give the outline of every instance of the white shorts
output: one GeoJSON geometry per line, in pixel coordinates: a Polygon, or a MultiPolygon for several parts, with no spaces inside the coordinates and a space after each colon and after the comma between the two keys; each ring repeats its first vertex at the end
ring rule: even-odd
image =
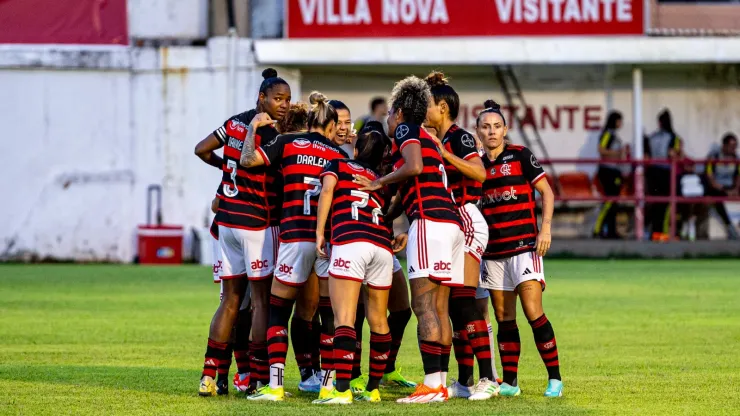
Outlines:
{"type": "Polygon", "coordinates": [[[223,267],[222,268],[221,252],[219,240],[212,237],[211,241],[213,254],[212,260],[213,266],[212,265],[213,277],[214,283],[220,283],[221,281],[220,275],[223,267]]]}
{"type": "Polygon", "coordinates": [[[447,286],[463,287],[464,283],[464,234],[456,224],[443,222],[439,222],[423,219],[417,219],[412,222],[408,232],[408,243],[406,248],[408,277],[410,279],[425,277],[447,286]]]}
{"type": "Polygon", "coordinates": [[[279,231],[277,227],[269,227],[263,230],[246,230],[226,227],[219,224],[219,239],[220,255],[222,262],[222,268],[220,274],[220,280],[247,277],[251,280],[262,280],[270,277],[274,273],[276,251],[279,231]]]}
{"type": "Polygon", "coordinates": [[[488,224],[480,211],[474,204],[468,203],[458,209],[458,213],[462,221],[464,236],[464,247],[465,253],[471,255],[480,264],[483,253],[488,243],[488,224]]]}
{"type": "Polygon", "coordinates": [[[351,280],[363,283],[374,289],[385,290],[391,289],[392,279],[393,257],[390,251],[373,244],[365,242],[355,242],[346,244],[333,246],[330,263],[329,274],[332,278],[351,280]]]}
{"type": "Polygon", "coordinates": [[[329,275],[329,271],[331,252],[332,248],[331,244],[327,243],[325,245],[325,252],[330,257],[324,258],[317,256],[314,265],[314,270],[319,278],[323,280],[328,279],[329,275]]]}
{"type": "Polygon", "coordinates": [[[300,242],[281,242],[278,254],[277,265],[275,271],[275,279],[284,284],[290,286],[299,287],[305,284],[311,272],[315,265],[317,259],[315,242],[298,241],[300,242]]]}
{"type": "Polygon", "coordinates": [[[533,252],[525,252],[508,258],[495,260],[484,260],[481,269],[482,272],[479,286],[485,289],[499,290],[504,291],[514,291],[522,283],[528,281],[535,280],[540,282],[544,291],[545,285],[545,281],[542,258],[533,252]]]}
{"type": "Polygon", "coordinates": [[[401,264],[395,255],[393,255],[393,269],[392,271],[394,274],[402,270],[402,266],[401,264]]]}

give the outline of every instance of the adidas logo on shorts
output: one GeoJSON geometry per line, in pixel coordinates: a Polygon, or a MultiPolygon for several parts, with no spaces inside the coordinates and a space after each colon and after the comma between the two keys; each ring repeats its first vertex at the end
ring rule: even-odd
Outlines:
{"type": "Polygon", "coordinates": [[[523,275],[527,275],[532,273],[529,268],[526,268],[524,272],[523,271],[523,275]]]}

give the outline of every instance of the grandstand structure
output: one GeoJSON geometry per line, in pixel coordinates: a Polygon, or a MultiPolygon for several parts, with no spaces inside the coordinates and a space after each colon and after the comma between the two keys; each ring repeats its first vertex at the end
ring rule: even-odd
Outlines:
{"type": "MultiPolygon", "coordinates": [[[[449,75],[462,100],[459,124],[470,130],[485,98],[504,102],[514,121],[512,140],[530,145],[549,165],[560,203],[560,237],[584,238],[595,205],[604,200],[593,180],[599,131],[609,110],[618,109],[625,115],[620,135],[632,145],[633,186],[624,191],[626,236],[643,240],[642,209],[647,201],[642,183],[643,135],[655,129],[657,112],[669,107],[688,156],[700,162],[726,131],[740,132],[740,6],[735,2],[675,2],[668,0],[640,0],[541,2],[539,10],[517,0],[184,0],[175,7],[169,1],[111,0],[102,5],[90,0],[77,2],[94,12],[80,29],[48,24],[47,18],[65,21],[68,9],[52,6],[41,19],[21,0],[10,0],[0,5],[0,25],[9,29],[0,34],[0,88],[10,97],[0,114],[6,137],[15,137],[0,159],[5,174],[19,179],[0,183],[0,192],[13,197],[0,214],[0,258],[131,261],[136,254],[135,229],[147,220],[146,195],[150,185],[161,186],[163,223],[182,225],[186,231],[186,258],[209,218],[209,203],[219,175],[192,156],[192,145],[218,127],[229,115],[253,107],[262,67],[274,66],[291,85],[294,99],[303,99],[315,88],[348,104],[355,119],[367,113],[371,97],[388,95],[394,81],[410,73],[422,75],[439,68],[449,75]]],[[[730,206],[736,223],[740,209],[730,206]]],[[[709,231],[712,237],[724,238],[722,232],[709,231]]],[[[672,197],[667,200],[674,206],[683,200],[672,197]]]]}

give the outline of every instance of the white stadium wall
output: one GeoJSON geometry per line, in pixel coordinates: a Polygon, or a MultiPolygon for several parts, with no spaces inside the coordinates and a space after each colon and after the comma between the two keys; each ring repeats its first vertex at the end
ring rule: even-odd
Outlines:
{"type": "MultiPolygon", "coordinates": [[[[551,158],[597,157],[598,130],[602,127],[610,103],[624,114],[624,122],[620,134],[624,140],[631,143],[633,138],[631,81],[629,71],[617,74],[609,89],[603,81],[603,67],[573,66],[549,67],[551,66],[516,68],[525,98],[532,111],[531,122],[537,125],[551,158]]],[[[737,84],[728,84],[725,80],[701,78],[696,67],[666,67],[646,70],[643,106],[643,123],[648,134],[657,127],[657,113],[667,106],[672,112],[675,131],[685,140],[687,156],[703,159],[712,145],[718,142],[723,134],[730,130],[740,134],[740,91],[737,84]]],[[[309,67],[302,70],[304,99],[312,90],[317,89],[334,98],[344,101],[351,108],[353,120],[367,114],[370,98],[377,96],[389,97],[394,82],[409,74],[425,76],[431,68],[445,70],[444,66],[426,68],[410,67],[394,71],[382,69],[374,76],[368,68],[351,72],[309,67]]],[[[504,97],[491,69],[452,67],[447,73],[461,97],[461,108],[457,123],[466,128],[473,130],[476,115],[485,99],[492,98],[505,106],[504,97]]],[[[595,166],[579,166],[577,169],[591,171],[595,166]]],[[[518,133],[514,131],[510,134],[515,142],[519,141],[518,133]]]]}
{"type": "MultiPolygon", "coordinates": [[[[207,47],[122,49],[84,51],[31,48],[0,48],[0,89],[5,99],[0,100],[0,123],[3,127],[5,150],[0,156],[0,164],[5,180],[0,181],[0,193],[5,203],[0,206],[0,259],[37,257],[89,261],[131,261],[135,255],[135,228],[146,221],[146,188],[154,183],[163,187],[163,215],[165,224],[185,225],[185,230],[204,227],[210,218],[210,203],[220,179],[220,172],[202,163],[193,153],[195,144],[214,130],[230,115],[227,103],[226,39],[213,39],[207,47]]],[[[240,46],[236,91],[239,111],[254,107],[261,75],[250,58],[250,41],[243,41],[240,46]]],[[[282,75],[294,85],[299,85],[298,78],[283,70],[282,75]]]]}

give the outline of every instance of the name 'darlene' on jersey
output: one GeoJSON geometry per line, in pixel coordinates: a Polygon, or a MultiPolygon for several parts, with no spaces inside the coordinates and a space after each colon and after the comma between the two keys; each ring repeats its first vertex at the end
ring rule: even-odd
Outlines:
{"type": "Polygon", "coordinates": [[[304,155],[297,155],[297,163],[302,164],[311,165],[319,167],[324,167],[327,163],[326,159],[314,156],[304,155]]]}
{"type": "Polygon", "coordinates": [[[229,137],[228,146],[236,149],[240,151],[242,150],[243,145],[244,141],[231,137],[229,137]]]}

